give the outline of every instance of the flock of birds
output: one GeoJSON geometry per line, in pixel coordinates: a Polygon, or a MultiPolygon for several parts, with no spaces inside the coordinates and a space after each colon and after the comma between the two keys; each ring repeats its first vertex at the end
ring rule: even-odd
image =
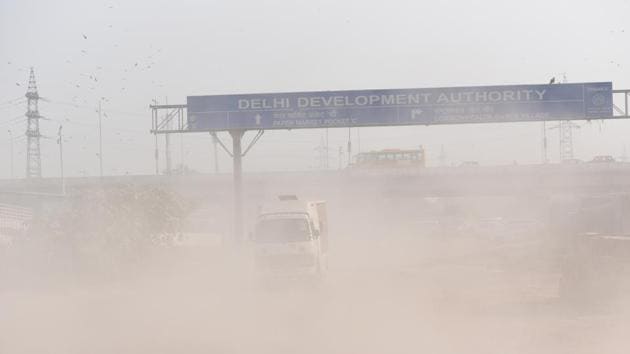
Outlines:
{"type": "MultiPolygon", "coordinates": [[[[151,70],[156,63],[154,58],[161,53],[161,49],[157,48],[154,52],[130,65],[122,68],[118,73],[106,72],[106,68],[100,65],[96,66],[92,72],[79,74],[84,77],[89,81],[75,82],[74,87],[78,89],[85,88],[92,91],[97,90],[97,86],[99,82],[98,74],[103,73],[103,76],[110,77],[115,80],[119,80],[120,86],[119,91],[123,92],[127,90],[127,85],[130,76],[137,72],[151,70]]],[[[75,103],[80,96],[76,95],[71,98],[75,103]]],[[[82,37],[84,40],[88,40],[88,36],[84,33],[82,33],[82,37]]],[[[87,50],[83,49],[82,48],[81,53],[87,56],[88,54],[87,50]]],[[[108,101],[106,97],[101,96],[101,100],[108,101]]],[[[164,87],[164,84],[157,84],[158,87],[164,87]]],[[[72,63],[69,59],[65,61],[69,64],[72,63]]],[[[152,84],[156,84],[155,80],[151,80],[152,84]]],[[[118,44],[114,44],[114,47],[118,48],[118,44]]],[[[152,44],[148,47],[152,50],[152,44]]],[[[111,28],[112,24],[107,26],[111,28]]]]}
{"type": "MultiPolygon", "coordinates": [[[[98,99],[96,92],[102,92],[106,91],[112,93],[115,85],[119,86],[118,91],[124,94],[128,86],[133,84],[134,74],[144,71],[151,70],[156,64],[156,57],[163,51],[159,48],[154,50],[152,45],[149,45],[150,54],[139,58],[131,64],[117,68],[113,67],[110,63],[96,66],[87,72],[80,73],[77,79],[64,82],[69,86],[79,90],[72,97],[72,102],[76,103],[81,101],[86,104],[93,99],[98,99]]],[[[66,59],[64,63],[76,65],[79,67],[84,66],[89,60],[80,59],[76,60],[66,59]]],[[[89,47],[81,45],[83,48],[79,50],[80,57],[90,57],[92,53],[88,52],[89,47]]],[[[109,50],[107,54],[109,61],[115,57],[117,50],[109,50]]],[[[164,84],[153,79],[150,81],[152,85],[162,88],[164,84]]],[[[90,41],[90,37],[85,33],[80,33],[80,38],[84,41],[90,41]]],[[[102,43],[92,44],[97,45],[98,50],[101,50],[107,46],[102,43]]],[[[109,101],[107,97],[100,95],[101,101],[109,101]]],[[[17,87],[25,86],[19,82],[14,82],[17,87]]],[[[114,28],[113,24],[108,24],[106,28],[110,29],[114,28]]],[[[113,48],[119,48],[118,43],[113,43],[113,48]]],[[[23,71],[27,68],[22,67],[18,67],[18,71],[23,71]]],[[[12,61],[8,61],[7,65],[13,65],[12,61]]],[[[115,7],[108,5],[109,10],[115,7]]],[[[68,68],[67,72],[72,71],[72,68],[68,68]]],[[[146,82],[146,76],[141,78],[146,82]]],[[[129,30],[123,29],[123,33],[129,30]]],[[[136,47],[130,50],[139,49],[136,47]]],[[[99,53],[100,57],[104,55],[99,53]]]]}
{"type": "MultiPolygon", "coordinates": [[[[80,73],[77,79],[70,81],[65,81],[67,85],[77,90],[72,94],[71,103],[75,108],[84,108],[95,109],[92,107],[87,107],[88,103],[93,106],[93,101],[109,102],[110,98],[104,95],[104,91],[112,93],[114,85],[118,85],[117,90],[122,94],[126,93],[128,85],[133,85],[132,80],[138,78],[138,73],[151,70],[156,64],[157,58],[162,52],[162,48],[154,48],[149,44],[149,54],[138,59],[121,68],[115,69],[109,63],[96,66],[88,72],[80,73]],[[85,106],[79,105],[81,101],[85,106]]],[[[87,50],[89,47],[84,46],[79,51],[79,57],[86,58],[92,56],[92,53],[87,50]]],[[[69,65],[73,64],[82,65],[87,64],[88,60],[79,59],[75,64],[71,59],[66,59],[65,63],[69,65]]],[[[80,40],[90,43],[92,35],[85,33],[80,33],[79,41],[80,40]]],[[[156,82],[155,80],[146,80],[146,77],[142,77],[145,81],[149,81],[157,87],[164,87],[163,83],[156,82]]],[[[622,67],[620,63],[610,59],[609,64],[618,68],[622,67]]],[[[114,57],[115,52],[121,47],[116,43],[113,43],[114,53],[107,54],[114,57]]],[[[549,80],[549,84],[554,84],[557,82],[555,76],[549,80]]],[[[626,33],[622,28],[621,30],[611,31],[611,33],[626,33]]],[[[83,139],[87,145],[91,138],[84,136],[83,139]]],[[[54,103],[61,103],[56,101],[43,98],[44,101],[54,103]]],[[[106,27],[110,30],[115,27],[109,23],[106,27]]],[[[97,48],[102,49],[104,46],[99,42],[97,48]]],[[[23,86],[19,81],[14,84],[19,87],[23,86]]],[[[83,122],[73,122],[79,125],[86,124],[83,122]]],[[[72,123],[71,119],[65,118],[66,122],[72,123]]],[[[11,61],[7,61],[7,65],[14,65],[11,61]]],[[[108,117],[106,113],[102,113],[104,118],[108,117]]],[[[118,137],[122,132],[115,132],[118,137]]],[[[18,71],[24,71],[24,68],[19,68],[18,71]]],[[[85,145],[80,148],[86,149],[85,145]]],[[[111,5],[107,8],[112,9],[111,5]]]]}
{"type": "MultiPolygon", "coordinates": [[[[164,85],[139,74],[153,69],[162,50],[149,45],[149,54],[139,58],[131,63],[117,68],[111,63],[111,58],[115,58],[116,51],[120,51],[120,46],[116,43],[110,46],[106,64],[94,66],[92,70],[78,74],[76,79],[69,81],[65,81],[72,95],[71,102],[60,97],[52,99],[47,98],[48,94],[39,97],[43,101],[49,103],[70,106],[76,109],[84,109],[94,112],[95,102],[99,101],[105,103],[116,100],[113,98],[109,98],[107,93],[115,95],[117,85],[120,93],[124,96],[128,85],[135,85],[134,80],[147,81],[158,87],[164,87],[164,85]]],[[[108,46],[101,43],[92,43],[94,38],[86,33],[80,33],[79,40],[84,42],[78,52],[78,58],[73,60],[69,59],[65,60],[66,65],[75,65],[80,68],[89,67],[89,56],[102,61],[94,52],[102,50],[108,46]],[[90,46],[97,49],[89,51],[90,46]]],[[[60,124],[70,124],[93,128],[96,124],[93,119],[86,121],[67,118],[57,119],[50,119],[41,115],[43,120],[52,120],[60,124]]],[[[123,135],[137,134],[144,131],[130,129],[126,128],[113,131],[118,141],[122,143],[133,143],[134,139],[123,135]]],[[[79,137],[81,150],[91,149],[87,146],[93,141],[93,136],[84,135],[79,137]]],[[[25,121],[25,117],[21,115],[7,122],[0,122],[4,125],[9,124],[14,125],[25,121]]],[[[27,103],[23,96],[18,102],[11,101],[12,107],[21,107],[27,103]]],[[[6,64],[16,67],[19,72],[27,72],[28,68],[19,66],[10,60],[6,64]]],[[[70,116],[85,115],[76,112],[64,112],[63,116],[70,116]]],[[[15,86],[22,87],[28,86],[19,82],[15,82],[15,86]]],[[[107,112],[102,112],[102,117],[105,119],[109,118],[107,112]]],[[[72,72],[74,68],[68,66],[66,72],[72,72]]],[[[21,135],[11,139],[16,140],[25,136],[21,135]]],[[[67,141],[72,137],[66,136],[63,141],[67,141]]],[[[106,28],[111,29],[115,27],[110,24],[106,28]]],[[[126,112],[126,115],[139,114],[126,112]]],[[[42,138],[48,138],[44,134],[42,138]]],[[[55,96],[54,92],[49,95],[55,96]]],[[[140,49],[137,47],[132,50],[140,49]]]]}

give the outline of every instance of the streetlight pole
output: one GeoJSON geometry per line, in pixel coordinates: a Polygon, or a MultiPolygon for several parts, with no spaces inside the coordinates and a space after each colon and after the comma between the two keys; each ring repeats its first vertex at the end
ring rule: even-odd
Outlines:
{"type": "Polygon", "coordinates": [[[341,146],[339,146],[338,159],[338,169],[341,170],[342,168],[343,154],[343,150],[341,146]]]}
{"type": "Polygon", "coordinates": [[[61,184],[62,194],[65,195],[66,193],[66,187],[64,174],[63,153],[63,140],[62,129],[62,125],[60,125],[58,131],[58,139],[57,141],[59,145],[60,166],[60,170],[61,184]]]}
{"type": "Polygon", "coordinates": [[[351,134],[351,129],[349,126],[348,135],[348,148],[347,146],[348,154],[348,159],[347,164],[348,168],[351,164],[352,160],[352,153],[351,134]]]}
{"type": "Polygon", "coordinates": [[[10,145],[10,173],[11,179],[14,179],[14,164],[13,145],[13,137],[12,132],[10,129],[8,130],[10,145]]]}
{"type": "Polygon", "coordinates": [[[327,128],[326,127],[325,132],[326,132],[325,149],[326,158],[325,163],[325,169],[328,170],[329,168],[329,129],[327,128]]]}

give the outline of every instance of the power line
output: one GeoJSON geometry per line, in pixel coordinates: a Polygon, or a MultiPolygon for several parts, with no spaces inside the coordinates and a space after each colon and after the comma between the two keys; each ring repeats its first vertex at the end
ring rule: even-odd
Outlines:
{"type": "MultiPolygon", "coordinates": [[[[46,99],[46,103],[69,106],[82,109],[90,110],[94,110],[94,107],[90,106],[77,104],[72,102],[58,101],[46,99]]],[[[106,112],[122,115],[141,117],[145,118],[148,113],[133,112],[121,110],[113,109],[115,110],[109,109],[106,112]]]]}
{"type": "Polygon", "coordinates": [[[8,125],[7,126],[13,125],[18,123],[22,123],[25,120],[23,115],[19,115],[21,116],[14,117],[9,119],[4,122],[0,123],[0,126],[8,125]]]}
{"type": "Polygon", "coordinates": [[[23,103],[24,99],[25,101],[24,97],[20,96],[19,96],[16,98],[11,99],[1,102],[0,101],[0,106],[5,105],[14,105],[23,103]]]}
{"type": "Polygon", "coordinates": [[[26,101],[27,100],[24,100],[9,104],[0,105],[0,110],[9,110],[14,109],[19,106],[24,104],[26,101]]]}

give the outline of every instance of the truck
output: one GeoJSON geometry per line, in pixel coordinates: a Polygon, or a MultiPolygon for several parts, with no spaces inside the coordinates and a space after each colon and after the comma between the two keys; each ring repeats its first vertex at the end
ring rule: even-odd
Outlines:
{"type": "Polygon", "coordinates": [[[265,274],[280,275],[296,275],[307,274],[320,276],[326,267],[326,259],[328,248],[328,225],[325,201],[303,201],[292,195],[280,195],[276,200],[259,207],[254,228],[250,235],[250,239],[253,243],[255,263],[256,267],[265,274]]]}

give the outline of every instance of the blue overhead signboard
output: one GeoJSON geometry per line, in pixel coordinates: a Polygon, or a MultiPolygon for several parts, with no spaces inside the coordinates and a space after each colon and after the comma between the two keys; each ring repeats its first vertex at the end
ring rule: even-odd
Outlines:
{"type": "Polygon", "coordinates": [[[585,119],[613,118],[612,83],[608,82],[590,83],[439,88],[338,91],[255,94],[199,96],[187,97],[188,131],[218,131],[235,129],[292,129],[340,127],[453,124],[585,119]]]}

